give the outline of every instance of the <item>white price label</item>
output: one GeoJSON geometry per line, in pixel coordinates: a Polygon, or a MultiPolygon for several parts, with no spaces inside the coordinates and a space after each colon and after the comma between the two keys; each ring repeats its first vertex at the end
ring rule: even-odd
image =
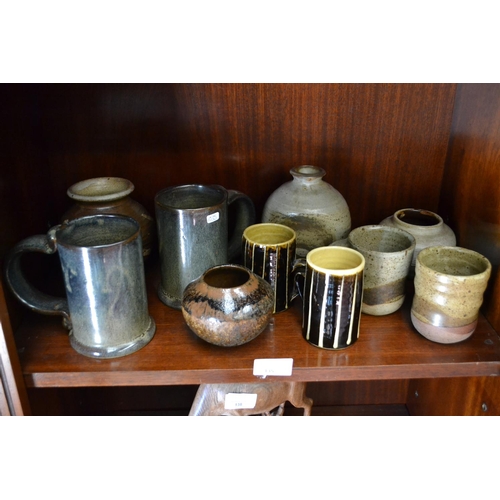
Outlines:
{"type": "Polygon", "coordinates": [[[293,358],[278,358],[274,359],[254,359],[253,373],[255,376],[259,376],[264,378],[267,376],[291,376],[293,368],[293,358]]]}
{"type": "Polygon", "coordinates": [[[227,393],[225,396],[224,409],[251,409],[255,408],[257,400],[257,394],[243,393],[227,393]]]}
{"type": "Polygon", "coordinates": [[[219,216],[219,212],[218,212],[211,214],[207,216],[207,223],[212,223],[218,220],[219,220],[220,214],[219,216]]]}

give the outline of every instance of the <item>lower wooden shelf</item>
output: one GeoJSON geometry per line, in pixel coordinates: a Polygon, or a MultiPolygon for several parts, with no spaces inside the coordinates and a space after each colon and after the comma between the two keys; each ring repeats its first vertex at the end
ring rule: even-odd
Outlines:
{"type": "MultiPolygon", "coordinates": [[[[375,380],[483,376],[500,376],[500,338],[484,317],[480,316],[477,329],[471,338],[459,344],[449,345],[436,344],[420,336],[413,327],[410,320],[411,295],[407,296],[405,303],[399,311],[385,317],[362,316],[360,336],[357,342],[345,350],[337,351],[324,350],[309,344],[301,335],[301,305],[298,299],[291,309],[276,316],[260,336],[246,345],[226,348],[211,345],[198,338],[186,325],[180,311],[171,309],[159,301],[156,294],[158,279],[156,273],[148,276],[149,310],[157,325],[155,336],[149,344],[134,354],[110,360],[92,359],[79,354],[71,348],[67,333],[58,317],[51,317],[29,312],[15,335],[24,377],[28,387],[79,387],[171,385],[196,385],[202,383],[251,382],[261,380],[252,374],[254,359],[293,358],[293,373],[286,380],[315,382],[326,381],[375,380]]],[[[267,377],[268,381],[285,379],[285,377],[267,377]]]]}

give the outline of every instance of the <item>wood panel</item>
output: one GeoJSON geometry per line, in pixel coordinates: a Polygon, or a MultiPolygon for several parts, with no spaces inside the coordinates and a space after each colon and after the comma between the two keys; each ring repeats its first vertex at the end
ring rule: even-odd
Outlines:
{"type": "Polygon", "coordinates": [[[463,84],[458,86],[449,150],[446,161],[445,179],[442,191],[442,210],[454,221],[459,245],[476,250],[486,256],[493,264],[493,271],[485,298],[485,314],[496,330],[500,331],[500,175],[500,84],[463,84]]]}
{"type": "Polygon", "coordinates": [[[408,392],[407,406],[411,415],[446,416],[460,415],[477,416],[500,416],[500,377],[477,377],[475,378],[463,378],[416,380],[410,381],[408,392]]]}
{"type": "Polygon", "coordinates": [[[307,395],[313,399],[315,406],[366,405],[406,405],[408,385],[408,380],[380,380],[378,381],[358,381],[336,382],[326,382],[322,383],[312,382],[308,383],[307,388],[307,395]]]}
{"type": "Polygon", "coordinates": [[[54,221],[67,208],[66,189],[76,181],[93,176],[114,175],[128,178],[136,185],[135,198],[152,212],[154,195],[163,187],[188,183],[215,183],[245,192],[254,200],[259,213],[270,194],[285,181],[291,180],[289,169],[300,164],[316,164],[328,171],[325,179],[344,195],[350,207],[354,225],[378,222],[398,209],[411,206],[437,210],[456,85],[425,84],[186,84],[117,85],[44,85],[39,88],[42,140],[47,154],[53,197],[53,215],[54,221]]]}

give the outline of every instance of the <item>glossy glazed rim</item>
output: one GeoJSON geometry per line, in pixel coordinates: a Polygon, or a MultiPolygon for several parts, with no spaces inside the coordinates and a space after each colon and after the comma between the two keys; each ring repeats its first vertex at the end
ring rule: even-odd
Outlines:
{"type": "Polygon", "coordinates": [[[232,290],[240,288],[249,282],[252,278],[253,273],[247,268],[243,266],[235,264],[220,264],[222,265],[215,266],[208,269],[202,275],[201,279],[205,285],[211,288],[222,290],[232,290]],[[222,270],[232,270],[237,271],[246,276],[246,280],[237,285],[233,286],[221,287],[215,286],[206,281],[207,274],[208,275],[222,270]]]}
{"type": "Polygon", "coordinates": [[[277,246],[282,246],[289,245],[295,241],[296,241],[296,233],[293,229],[288,226],[282,224],[274,223],[270,223],[265,222],[261,223],[257,223],[247,227],[243,233],[243,238],[252,244],[264,247],[277,246]],[[287,239],[283,239],[277,242],[267,243],[260,241],[251,234],[261,228],[265,228],[266,227],[272,228],[273,227],[286,231],[291,236],[287,239]]]}
{"type": "Polygon", "coordinates": [[[359,251],[347,247],[333,246],[325,246],[316,248],[308,252],[306,259],[308,265],[315,270],[325,274],[337,276],[349,276],[357,274],[363,271],[365,267],[365,258],[359,251]],[[337,254],[337,258],[342,256],[347,259],[347,264],[349,264],[349,260],[354,263],[350,265],[344,265],[337,267],[325,267],[319,263],[313,261],[319,259],[319,254],[328,254],[333,255],[337,254]]]}
{"type": "Polygon", "coordinates": [[[111,201],[119,199],[129,195],[135,188],[134,184],[130,180],[118,177],[99,177],[83,180],[78,182],[69,187],[66,194],[71,198],[77,201],[90,202],[96,202],[111,201]],[[94,189],[94,194],[86,193],[88,189],[91,193],[94,189]]]}

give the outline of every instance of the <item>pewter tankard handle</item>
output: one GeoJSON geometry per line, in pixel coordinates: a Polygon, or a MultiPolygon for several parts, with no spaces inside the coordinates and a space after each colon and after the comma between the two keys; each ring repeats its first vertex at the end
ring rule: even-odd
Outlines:
{"type": "Polygon", "coordinates": [[[256,215],[254,205],[252,201],[248,196],[241,192],[236,190],[227,190],[228,196],[228,208],[234,203],[236,204],[234,212],[236,213],[236,217],[234,230],[229,240],[228,247],[228,259],[231,260],[237,257],[241,250],[241,243],[243,232],[250,225],[254,224],[256,215]]]}
{"type": "Polygon", "coordinates": [[[67,325],[70,320],[68,302],[66,298],[53,297],[42,292],[37,289],[27,281],[21,267],[21,258],[24,253],[39,252],[46,254],[54,254],[57,250],[57,246],[55,238],[55,233],[60,226],[55,226],[45,235],[37,235],[29,237],[16,244],[7,257],[5,265],[5,274],[7,283],[17,298],[29,308],[38,312],[51,315],[62,315],[67,325]]]}

